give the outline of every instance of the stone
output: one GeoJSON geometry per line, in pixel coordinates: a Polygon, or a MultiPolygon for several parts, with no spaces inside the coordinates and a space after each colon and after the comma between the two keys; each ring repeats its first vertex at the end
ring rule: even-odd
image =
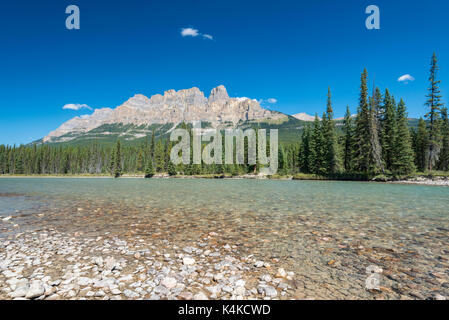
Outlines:
{"type": "Polygon", "coordinates": [[[169,277],[165,277],[161,282],[162,285],[169,289],[170,289],[174,288],[177,284],[177,280],[175,278],[169,277]]]}
{"type": "Polygon", "coordinates": [[[9,293],[9,295],[11,298],[15,298],[24,297],[26,296],[29,290],[29,285],[27,284],[16,288],[13,292],[9,293]]]}
{"type": "Polygon", "coordinates": [[[96,257],[95,259],[94,257],[94,262],[97,266],[102,267],[103,265],[103,261],[102,257],[96,257]]]}
{"type": "Polygon", "coordinates": [[[80,286],[86,286],[90,285],[93,281],[92,279],[85,277],[79,277],[77,281],[77,284],[80,286]]]}
{"type": "Polygon", "coordinates": [[[183,260],[183,264],[186,265],[194,265],[195,263],[195,259],[188,257],[184,257],[183,260]]]}
{"type": "Polygon", "coordinates": [[[100,291],[95,292],[94,296],[97,297],[103,297],[105,296],[105,292],[102,290],[98,290],[100,291]]]}
{"type": "Polygon", "coordinates": [[[271,282],[272,279],[270,275],[266,274],[265,274],[261,276],[260,275],[260,280],[263,281],[267,282],[271,282]]]}
{"type": "Polygon", "coordinates": [[[217,285],[218,286],[209,286],[204,289],[208,290],[211,294],[218,296],[221,291],[221,287],[217,285]]]}
{"type": "Polygon", "coordinates": [[[120,295],[122,293],[119,289],[115,288],[113,289],[111,289],[111,293],[114,295],[120,295]]]}
{"type": "Polygon", "coordinates": [[[193,298],[195,300],[209,300],[207,296],[202,292],[198,292],[200,293],[195,294],[193,298]]]}
{"type": "Polygon", "coordinates": [[[246,282],[244,280],[240,279],[236,281],[235,284],[236,287],[245,287],[246,282]]]}
{"type": "Polygon", "coordinates": [[[125,297],[132,299],[136,299],[135,298],[139,297],[139,295],[133,291],[132,291],[128,289],[127,289],[122,293],[126,296],[125,297]]]}
{"type": "Polygon", "coordinates": [[[262,261],[258,261],[253,265],[257,268],[260,268],[264,266],[264,263],[262,261]]]}
{"type": "Polygon", "coordinates": [[[191,292],[183,291],[185,292],[180,293],[178,296],[179,299],[184,300],[192,300],[194,296],[193,295],[191,292]]]}
{"type": "Polygon", "coordinates": [[[104,269],[106,270],[113,271],[115,268],[117,263],[115,259],[113,257],[109,257],[105,259],[104,264],[104,269]]]}
{"type": "Polygon", "coordinates": [[[281,268],[280,267],[277,271],[276,277],[281,278],[285,278],[287,277],[287,273],[286,273],[285,269],[281,268]]]}
{"type": "Polygon", "coordinates": [[[233,292],[235,295],[242,296],[245,294],[245,288],[242,286],[237,286],[234,290],[233,292]]]}
{"type": "Polygon", "coordinates": [[[264,294],[267,297],[271,297],[269,298],[275,297],[278,295],[277,291],[274,287],[267,285],[261,285],[259,286],[258,286],[257,290],[260,294],[264,294]]]}
{"type": "Polygon", "coordinates": [[[39,281],[35,281],[31,283],[29,288],[25,296],[25,298],[29,299],[33,299],[42,296],[45,292],[45,288],[43,284],[39,281]]]}
{"type": "Polygon", "coordinates": [[[214,280],[218,282],[219,281],[223,279],[224,277],[225,276],[221,273],[217,273],[219,274],[215,274],[213,277],[214,280]]]}

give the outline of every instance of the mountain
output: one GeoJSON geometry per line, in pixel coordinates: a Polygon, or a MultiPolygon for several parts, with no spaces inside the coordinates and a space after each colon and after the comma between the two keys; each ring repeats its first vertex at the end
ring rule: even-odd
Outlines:
{"type": "Polygon", "coordinates": [[[97,109],[90,115],[76,117],[64,123],[58,128],[50,133],[42,139],[42,143],[52,143],[72,141],[89,133],[95,133],[95,137],[101,136],[114,135],[114,132],[107,130],[120,128],[128,130],[118,134],[128,140],[144,137],[155,127],[160,127],[169,124],[173,124],[166,128],[165,133],[182,122],[189,123],[199,120],[214,128],[235,127],[245,122],[252,121],[277,121],[288,118],[287,115],[262,108],[257,100],[246,98],[230,98],[224,86],[218,86],[212,90],[208,98],[196,87],[179,91],[171,90],[166,91],[163,95],[159,94],[154,95],[150,98],[140,94],[136,95],[114,109],[108,108],[97,109]]]}
{"type": "MultiPolygon", "coordinates": [[[[305,121],[307,122],[311,122],[315,120],[315,116],[312,116],[305,113],[299,113],[294,115],[293,116],[293,117],[299,120],[305,121]]],[[[318,118],[321,120],[321,119],[319,116],[318,118]]]]}

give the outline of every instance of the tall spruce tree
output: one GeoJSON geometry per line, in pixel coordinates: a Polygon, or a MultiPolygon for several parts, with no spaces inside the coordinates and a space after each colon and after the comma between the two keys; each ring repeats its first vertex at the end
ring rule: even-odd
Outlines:
{"type": "Polygon", "coordinates": [[[421,172],[425,172],[429,166],[427,164],[428,158],[429,142],[428,138],[427,125],[424,119],[420,118],[418,124],[415,141],[415,162],[417,169],[421,172]]]}
{"type": "Polygon", "coordinates": [[[156,172],[163,172],[165,169],[165,152],[164,147],[161,140],[158,140],[155,147],[154,155],[154,159],[156,172]]]}
{"type": "Polygon", "coordinates": [[[373,168],[375,173],[380,171],[384,172],[384,166],[382,156],[382,149],[379,138],[379,132],[380,134],[379,126],[378,111],[380,108],[382,97],[378,88],[373,90],[373,96],[369,99],[370,103],[370,141],[372,153],[373,161],[373,168]]]}
{"type": "Polygon", "coordinates": [[[391,170],[393,165],[394,149],[396,137],[397,127],[396,110],[396,104],[394,99],[386,88],[384,99],[384,107],[385,111],[384,118],[382,122],[382,128],[381,137],[383,152],[383,156],[385,163],[386,169],[391,170]]]}
{"type": "Polygon", "coordinates": [[[396,115],[397,123],[397,130],[396,137],[394,143],[394,151],[392,167],[393,172],[400,174],[409,174],[415,171],[414,158],[414,153],[412,147],[412,143],[410,133],[408,126],[408,121],[405,103],[402,98],[398,104],[397,111],[397,117],[396,115]]]}
{"type": "Polygon", "coordinates": [[[353,163],[354,141],[354,130],[352,120],[352,116],[350,110],[348,105],[345,116],[343,124],[344,142],[344,156],[343,154],[344,170],[348,172],[352,171],[353,163]]]}
{"type": "Polygon", "coordinates": [[[149,178],[153,177],[155,173],[153,165],[153,162],[151,158],[149,158],[146,163],[145,170],[145,178],[149,178]]]}
{"type": "Polygon", "coordinates": [[[325,146],[324,154],[325,168],[325,173],[330,174],[337,173],[340,169],[340,163],[336,130],[335,128],[335,124],[333,120],[333,110],[332,106],[331,91],[328,87],[327,106],[326,113],[323,117],[324,142],[325,146]]]}
{"type": "Polygon", "coordinates": [[[437,72],[439,69],[437,63],[437,58],[435,53],[434,53],[431,60],[431,64],[429,80],[430,84],[428,90],[426,106],[429,108],[429,112],[425,116],[428,121],[428,143],[429,147],[428,154],[428,168],[431,172],[438,158],[440,150],[440,142],[439,113],[443,105],[441,101],[442,96],[439,87],[440,82],[437,78],[437,72]]]}
{"type": "Polygon", "coordinates": [[[310,158],[311,146],[310,147],[311,141],[311,132],[309,124],[306,124],[303,130],[301,137],[301,142],[299,152],[299,168],[301,172],[306,173],[310,173],[311,171],[311,167],[309,163],[310,158]]]}
{"type": "Polygon", "coordinates": [[[115,150],[114,167],[113,174],[116,179],[122,175],[121,152],[121,147],[120,140],[117,140],[115,150]]]}
{"type": "Polygon", "coordinates": [[[445,171],[449,171],[449,126],[448,109],[445,107],[441,109],[442,125],[441,127],[442,131],[442,147],[439,159],[439,170],[445,171]]]}
{"type": "Polygon", "coordinates": [[[318,115],[316,115],[313,126],[312,134],[310,142],[310,146],[309,163],[311,167],[311,172],[315,174],[319,174],[321,175],[326,173],[325,158],[325,142],[323,132],[323,128],[322,121],[319,120],[318,115]]]}
{"type": "Polygon", "coordinates": [[[382,123],[384,119],[385,115],[385,105],[381,102],[383,102],[383,99],[382,94],[380,89],[376,87],[374,95],[374,103],[375,107],[374,109],[375,117],[377,121],[377,126],[379,131],[378,133],[380,138],[381,127],[382,129],[382,123]]]}
{"type": "Polygon", "coordinates": [[[155,145],[155,131],[154,129],[152,130],[150,146],[149,155],[151,159],[154,159],[155,145]]]}
{"type": "Polygon", "coordinates": [[[366,174],[373,174],[378,173],[381,169],[381,163],[379,163],[379,155],[380,153],[377,133],[377,129],[374,125],[372,108],[373,102],[368,100],[368,96],[367,79],[368,75],[366,69],[365,69],[361,76],[360,94],[358,112],[356,120],[355,137],[354,169],[358,172],[366,174]]]}

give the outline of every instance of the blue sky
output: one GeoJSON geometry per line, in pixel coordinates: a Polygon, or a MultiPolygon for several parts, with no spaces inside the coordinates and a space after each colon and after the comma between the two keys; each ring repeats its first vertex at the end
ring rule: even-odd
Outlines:
{"type": "Polygon", "coordinates": [[[86,104],[92,108],[116,107],[138,92],[149,96],[170,89],[180,89],[198,86],[207,96],[212,88],[221,84],[226,86],[230,95],[268,100],[273,97],[278,102],[266,106],[290,114],[305,112],[312,114],[323,112],[326,102],[327,87],[331,86],[336,116],[343,116],[347,104],[356,112],[360,74],[367,67],[371,81],[383,89],[388,87],[394,95],[405,99],[411,117],[423,116],[430,57],[435,50],[439,58],[441,86],[445,103],[449,94],[449,51],[447,38],[449,3],[445,0],[409,1],[358,0],[272,1],[254,0],[200,1],[145,1],[77,0],[63,1],[43,0],[38,1],[2,1],[0,7],[0,144],[27,143],[42,137],[71,117],[92,112],[86,109],[76,111],[62,108],[65,104],[86,104]],[[365,8],[372,3],[380,7],[381,14],[381,30],[367,30],[365,26],[365,8]],[[65,8],[71,4],[79,5],[81,13],[81,30],[67,30],[65,8]],[[198,30],[198,36],[181,36],[182,27],[198,30]],[[411,82],[398,82],[398,78],[408,73],[416,79],[411,82]],[[205,33],[214,39],[204,38],[205,33]]]}

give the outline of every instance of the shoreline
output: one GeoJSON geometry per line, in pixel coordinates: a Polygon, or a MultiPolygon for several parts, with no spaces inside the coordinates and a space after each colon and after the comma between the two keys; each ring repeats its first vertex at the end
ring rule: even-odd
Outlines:
{"type": "MultiPolygon", "coordinates": [[[[326,177],[309,174],[302,174],[294,176],[291,175],[287,176],[273,176],[249,175],[251,174],[234,176],[228,175],[219,175],[215,174],[207,175],[182,175],[170,176],[167,174],[156,174],[149,179],[227,179],[240,180],[244,179],[257,180],[301,181],[343,181],[366,182],[374,182],[390,184],[418,185],[433,186],[449,186],[449,176],[439,176],[421,175],[405,178],[387,177],[367,179],[363,179],[355,177],[326,177]]],[[[115,179],[109,175],[96,175],[0,175],[0,179],[5,179],[9,178],[18,179],[46,178],[57,179],[67,179],[74,178],[81,179],[85,178],[90,179],[115,179]]],[[[119,177],[125,179],[142,179],[146,177],[142,174],[125,174],[119,177]]]]}
{"type": "Polygon", "coordinates": [[[251,255],[241,256],[236,245],[223,245],[216,243],[217,233],[211,232],[189,246],[181,247],[165,239],[161,240],[152,239],[151,236],[122,237],[112,236],[107,233],[96,237],[84,237],[82,231],[70,235],[53,230],[29,230],[5,239],[0,238],[0,247],[4,247],[0,254],[0,300],[164,300],[210,300],[225,299],[254,300],[271,299],[282,300],[296,298],[295,274],[282,268],[278,260],[262,261],[251,255]],[[52,256],[47,252],[56,252],[52,256]]]}

